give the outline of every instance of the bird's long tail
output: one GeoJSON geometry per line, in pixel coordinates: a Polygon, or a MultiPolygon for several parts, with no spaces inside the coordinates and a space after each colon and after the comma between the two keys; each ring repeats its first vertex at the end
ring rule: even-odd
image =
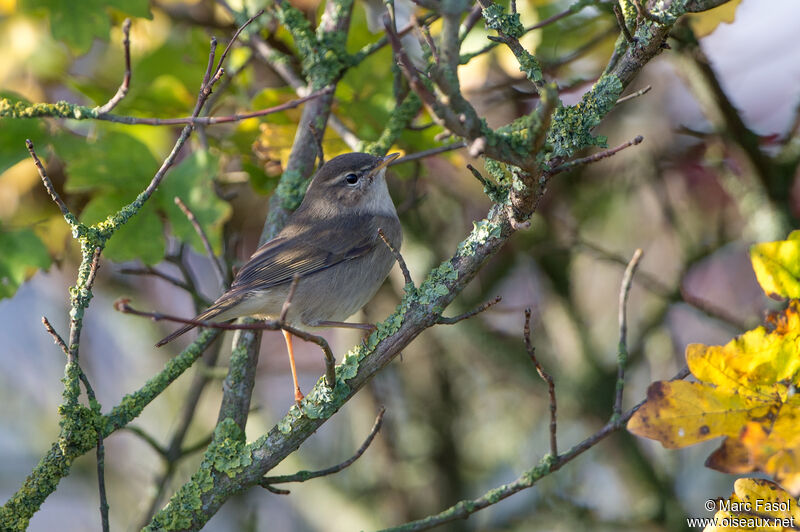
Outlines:
{"type": "MultiPolygon", "coordinates": [[[[230,297],[229,294],[225,294],[206,310],[195,317],[194,321],[205,321],[213,319],[225,313],[237,304],[241,298],[230,297]]],[[[193,324],[187,324],[160,340],[155,346],[160,347],[198,326],[193,324]]],[[[226,320],[237,316],[221,316],[226,320]]]]}

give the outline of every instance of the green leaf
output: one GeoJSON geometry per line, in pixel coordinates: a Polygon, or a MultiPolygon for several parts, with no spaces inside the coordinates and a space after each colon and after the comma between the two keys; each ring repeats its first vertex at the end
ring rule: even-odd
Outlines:
{"type": "MultiPolygon", "coordinates": [[[[162,223],[151,202],[149,202],[108,240],[104,253],[107,258],[119,262],[139,259],[146,264],[152,265],[161,261],[164,255],[166,242],[164,237],[162,223]]],[[[84,223],[91,224],[99,222],[114,214],[122,207],[131,201],[136,196],[118,193],[100,194],[90,200],[81,213],[80,219],[84,223]]]]}
{"type": "Polygon", "coordinates": [[[160,206],[166,213],[173,232],[180,240],[191,244],[194,249],[201,253],[206,253],[202,242],[187,218],[174,202],[175,196],[180,197],[195,215],[208,237],[213,249],[219,254],[221,247],[221,232],[223,224],[231,215],[231,208],[228,203],[218,198],[214,190],[213,181],[218,171],[219,159],[204,151],[197,151],[183,161],[168,174],[160,186],[156,196],[160,206]]]}
{"type": "Polygon", "coordinates": [[[51,263],[51,258],[45,246],[32,230],[27,228],[15,230],[6,230],[0,225],[0,272],[0,299],[11,297],[34,269],[47,269],[51,263]]]}
{"type": "MultiPolygon", "coordinates": [[[[25,144],[25,139],[31,139],[36,146],[46,131],[44,120],[38,119],[22,119],[0,118],[0,174],[18,162],[29,156],[25,144]]],[[[9,99],[13,103],[19,102],[30,103],[18,95],[10,92],[0,92],[0,97],[9,99]]]]}
{"type": "Polygon", "coordinates": [[[66,0],[24,0],[21,4],[21,11],[28,12],[36,10],[45,12],[49,14],[51,31],[55,39],[65,42],[77,53],[85,53],[90,47],[95,37],[107,42],[111,25],[108,8],[115,8],[125,13],[133,16],[151,18],[148,0],[82,0],[78,1],[66,0]]]}
{"type": "Polygon", "coordinates": [[[132,136],[121,132],[108,131],[92,142],[80,138],[62,137],[55,141],[57,152],[65,162],[68,178],[65,184],[65,190],[72,192],[86,191],[100,188],[116,192],[129,192],[135,195],[149,183],[159,164],[145,144],[132,136]]]}

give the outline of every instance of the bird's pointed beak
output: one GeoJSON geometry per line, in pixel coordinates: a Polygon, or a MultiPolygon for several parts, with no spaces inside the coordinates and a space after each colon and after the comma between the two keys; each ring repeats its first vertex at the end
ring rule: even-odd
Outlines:
{"type": "Polygon", "coordinates": [[[383,157],[375,168],[370,172],[370,176],[374,176],[378,174],[381,170],[385,168],[393,161],[398,158],[402,154],[398,153],[393,153],[383,157]]]}

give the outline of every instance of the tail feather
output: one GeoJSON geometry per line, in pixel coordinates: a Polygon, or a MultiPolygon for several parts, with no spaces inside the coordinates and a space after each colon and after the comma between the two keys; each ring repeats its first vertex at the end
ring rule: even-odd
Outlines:
{"type": "MultiPolygon", "coordinates": [[[[195,317],[194,321],[204,321],[212,319],[229,310],[239,302],[240,298],[229,297],[226,293],[210,307],[206,310],[195,317]]],[[[196,327],[194,324],[187,324],[160,340],[155,346],[160,347],[168,343],[196,327]]]]}

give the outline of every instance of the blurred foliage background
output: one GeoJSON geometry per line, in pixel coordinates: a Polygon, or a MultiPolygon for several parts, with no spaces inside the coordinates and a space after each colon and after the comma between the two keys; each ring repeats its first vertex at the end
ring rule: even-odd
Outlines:
{"type": "MultiPolygon", "coordinates": [[[[781,239],[797,224],[797,105],[800,94],[800,51],[793,44],[800,7],[790,0],[741,0],[689,21],[713,70],[704,69],[689,35],[683,34],[639,76],[631,92],[651,86],[647,94],[621,104],[598,129],[612,147],[641,134],[645,143],[555,179],[529,230],[518,233],[447,312],[459,313],[501,294],[503,303],[470,321],[429,329],[275,473],[324,467],[347,458],[366,436],[379,405],[388,408],[383,429],[363,458],[340,474],[294,486],[287,497],[254,490],[232,501],[209,523],[207,530],[369,530],[421,517],[511,480],[548,450],[547,390],[527,357],[522,341],[523,308],[533,307],[536,353],[557,384],[561,448],[576,443],[602,426],[610,415],[616,374],[617,298],[623,267],[638,246],[645,253],[628,308],[631,359],[625,405],[640,402],[650,381],[672,377],[681,367],[688,342],[721,343],[758,322],[768,304],[756,284],[745,250],[751,242],[781,239]]],[[[47,197],[23,141],[32,138],[58,190],[82,220],[94,223],[132,199],[149,181],[174,140],[177,128],[85,121],[0,119],[0,499],[10,496],[55,437],[63,359],[39,322],[43,314],[62,329],[79,254],[57,209],[47,197]]],[[[82,361],[102,404],[113,404],[155,372],[181,346],[151,347],[171,327],[112,312],[114,299],[129,296],[137,307],[188,316],[222,290],[194,230],[172,200],[178,194],[194,211],[228,265],[241,264],[257,246],[269,198],[285,165],[300,109],[271,116],[203,128],[145,209],[110,241],[85,323],[82,361]],[[152,273],[156,271],[198,287],[195,297],[152,273]]],[[[189,116],[204,71],[210,34],[226,42],[236,27],[227,11],[212,1],[0,0],[0,95],[16,100],[101,105],[115,92],[123,74],[120,21],[130,15],[133,76],[130,93],[114,111],[119,114],[163,118],[189,116]]],[[[714,442],[675,452],[623,432],[530,489],[443,530],[682,530],[685,515],[702,516],[705,499],[729,494],[731,479],[701,467],[714,442]]],[[[392,167],[390,187],[406,232],[402,252],[416,280],[449,254],[490,204],[464,165],[480,163],[459,150],[392,167]]],[[[523,41],[559,83],[563,102],[576,103],[607,64],[619,31],[613,16],[591,7],[526,35],[523,41]]],[[[125,430],[106,441],[106,468],[113,529],[134,530],[144,519],[166,468],[160,456],[138,435],[125,430]]],[[[391,50],[385,46],[351,69],[337,87],[334,115],[361,140],[377,139],[394,107],[391,50]]],[[[535,106],[535,93],[503,46],[460,68],[463,92],[495,128],[535,106]]],[[[214,94],[211,115],[224,115],[272,106],[295,98],[293,89],[244,45],[234,49],[226,78],[214,94]]],[[[32,520],[31,530],[85,530],[97,527],[94,456],[85,456],[32,520]]],[[[279,333],[265,334],[247,438],[266,432],[291,404],[290,378],[279,333]]],[[[174,433],[193,375],[185,375],[134,423],[165,447],[174,433]]],[[[192,370],[210,378],[186,437],[186,446],[205,440],[216,422],[222,371],[206,365],[192,370]]],[[[394,147],[409,154],[442,144],[441,131],[423,111],[394,147]]],[[[403,277],[395,271],[361,318],[373,322],[390,313],[402,294],[403,277]]],[[[352,52],[382,37],[368,29],[374,5],[356,2],[347,47],[352,52]]],[[[297,345],[302,387],[309,388],[325,370],[316,345],[297,345]]],[[[568,1],[519,0],[518,7],[526,27],[567,8],[568,1]]],[[[272,21],[261,35],[294,66],[290,35],[272,21]]],[[[199,453],[180,460],[164,483],[168,495],[196,468],[199,453]]],[[[338,355],[359,339],[357,334],[335,331],[325,333],[338,355]]],[[[326,159],[350,149],[330,127],[323,143],[326,159]]],[[[480,22],[465,40],[464,53],[485,47],[488,34],[480,22]]],[[[322,8],[315,0],[295,2],[314,20],[322,8]]],[[[215,365],[225,366],[231,343],[225,340],[215,365]]]]}

